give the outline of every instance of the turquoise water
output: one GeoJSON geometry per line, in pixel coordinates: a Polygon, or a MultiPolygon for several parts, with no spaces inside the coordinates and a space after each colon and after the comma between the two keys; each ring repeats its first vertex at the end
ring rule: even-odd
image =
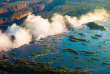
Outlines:
{"type": "Polygon", "coordinates": [[[94,74],[109,74],[110,69],[110,65],[102,65],[103,62],[110,62],[110,21],[109,21],[110,19],[106,19],[102,21],[97,21],[97,22],[99,25],[103,25],[107,30],[108,31],[92,30],[85,26],[77,30],[72,31],[68,32],[67,32],[53,36],[50,36],[44,39],[43,41],[31,43],[29,45],[25,45],[21,47],[8,52],[7,52],[9,56],[12,56],[20,58],[27,60],[29,60],[29,59],[33,61],[42,62],[50,62],[50,67],[65,66],[70,69],[80,70],[84,70],[89,71],[94,74]],[[80,54],[76,54],[69,52],[62,52],[63,47],[64,48],[73,48],[78,51],[79,50],[83,50],[92,51],[96,54],[90,56],[86,56],[81,52],[78,53],[80,54]],[[79,38],[83,38],[87,40],[90,40],[90,42],[72,42],[68,40],[68,35],[73,35],[79,38]],[[94,36],[95,34],[99,34],[103,36],[101,37],[98,38],[100,39],[94,39],[90,36],[94,36]],[[77,69],[74,67],[79,66],[84,67],[81,69],[77,69]],[[84,33],[85,35],[86,36],[82,36],[77,33],[84,33]],[[95,60],[91,59],[93,57],[97,59],[100,59],[100,61],[95,60]],[[16,55],[12,54],[12,52],[16,52],[17,53],[16,55]],[[32,53],[35,53],[36,55],[37,56],[32,56],[32,53]],[[80,43],[85,43],[89,45],[83,45],[80,43]],[[43,54],[39,54],[39,52],[43,52],[43,54]],[[75,56],[78,56],[78,58],[75,58],[75,56]],[[73,59],[74,59],[74,61],[70,61],[73,59]],[[87,60],[91,60],[91,62],[89,61],[87,60]],[[48,59],[45,58],[48,57],[48,59]],[[98,54],[97,52],[98,50],[98,54]],[[107,58],[104,58],[105,57],[107,58]]]}

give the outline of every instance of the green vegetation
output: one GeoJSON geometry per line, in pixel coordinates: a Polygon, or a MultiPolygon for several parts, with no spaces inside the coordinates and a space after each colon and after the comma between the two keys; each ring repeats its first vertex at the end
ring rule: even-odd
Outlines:
{"type": "Polygon", "coordinates": [[[97,59],[93,57],[91,59],[95,60],[97,59]]]}
{"type": "Polygon", "coordinates": [[[84,36],[86,35],[82,33],[78,33],[80,34],[79,35],[84,36]]]}
{"type": "Polygon", "coordinates": [[[101,45],[98,45],[98,47],[101,47],[101,45]]]}
{"type": "Polygon", "coordinates": [[[47,46],[45,43],[44,46],[47,46]]]}
{"type": "Polygon", "coordinates": [[[67,68],[64,66],[59,66],[58,68],[63,69],[67,68]]]}
{"type": "Polygon", "coordinates": [[[44,54],[44,52],[38,52],[38,54],[44,54]]]}
{"type": "Polygon", "coordinates": [[[10,57],[5,55],[4,53],[3,55],[3,59],[10,59],[10,57]]]}
{"type": "Polygon", "coordinates": [[[91,51],[79,50],[79,52],[85,52],[87,54],[93,54],[95,53],[91,51]]]}
{"type": "Polygon", "coordinates": [[[81,43],[83,45],[87,45],[89,44],[81,43]]]}
{"type": "Polygon", "coordinates": [[[92,60],[88,59],[89,62],[94,62],[92,60]]]}
{"type": "Polygon", "coordinates": [[[68,69],[64,66],[55,67],[49,68],[50,63],[48,61],[47,63],[35,62],[28,60],[22,60],[18,58],[13,57],[12,59],[12,63],[11,61],[5,61],[5,60],[2,62],[0,62],[0,69],[1,69],[0,73],[4,74],[9,73],[24,73],[28,74],[26,73],[39,74],[69,74],[67,73],[72,74],[78,74],[76,73],[81,74],[92,74],[86,71],[77,71],[68,69]]]}
{"type": "Polygon", "coordinates": [[[102,59],[98,59],[93,57],[91,59],[96,61],[100,61],[102,59]]]}
{"type": "Polygon", "coordinates": [[[61,57],[62,55],[63,54],[59,54],[58,56],[57,54],[57,57],[61,57]]]}
{"type": "Polygon", "coordinates": [[[94,54],[94,52],[90,51],[83,51],[87,54],[94,54]]]}
{"type": "Polygon", "coordinates": [[[69,35],[69,40],[74,42],[78,42],[78,38],[77,38],[72,35],[70,37],[69,35]]]}
{"type": "Polygon", "coordinates": [[[7,74],[7,72],[1,71],[0,70],[0,74],[7,74]]]}
{"type": "Polygon", "coordinates": [[[65,59],[61,59],[59,60],[65,61],[65,59]]]}
{"type": "Polygon", "coordinates": [[[74,61],[76,59],[72,58],[71,61],[74,61]]]}
{"type": "Polygon", "coordinates": [[[78,58],[78,56],[75,56],[75,58],[78,58]]]}
{"type": "Polygon", "coordinates": [[[84,53],[83,54],[83,55],[90,56],[92,56],[90,54],[84,53]]]}
{"type": "Polygon", "coordinates": [[[89,42],[91,41],[84,39],[80,38],[78,40],[80,41],[89,42]]]}
{"type": "Polygon", "coordinates": [[[64,52],[68,51],[73,53],[78,54],[78,51],[74,49],[70,48],[64,48],[63,51],[64,52]]]}
{"type": "Polygon", "coordinates": [[[33,53],[32,52],[32,56],[35,56],[37,54],[33,53]]]}
{"type": "Polygon", "coordinates": [[[11,53],[15,55],[17,53],[15,52],[11,53]]]}
{"type": "Polygon", "coordinates": [[[46,56],[46,59],[50,58],[46,56]]]}
{"type": "Polygon", "coordinates": [[[73,42],[78,42],[79,41],[86,42],[90,42],[90,41],[85,39],[74,37],[76,36],[70,35],[69,36],[69,40],[73,42]]]}
{"type": "Polygon", "coordinates": [[[83,50],[79,50],[79,52],[85,52],[83,50]]]}
{"type": "Polygon", "coordinates": [[[102,52],[96,51],[96,53],[100,53],[102,52]]]}
{"type": "Polygon", "coordinates": [[[104,62],[101,64],[106,65],[110,65],[109,61],[108,63],[104,62]]]}
{"type": "Polygon", "coordinates": [[[100,37],[102,37],[102,35],[96,34],[95,35],[95,36],[100,37]]]}
{"type": "Polygon", "coordinates": [[[97,59],[97,61],[100,61],[102,59],[97,59]]]}
{"type": "Polygon", "coordinates": [[[56,60],[56,57],[53,59],[56,60]]]}
{"type": "Polygon", "coordinates": [[[91,51],[79,50],[79,52],[83,52],[83,55],[90,56],[94,54],[95,53],[91,51]]]}
{"type": "Polygon", "coordinates": [[[63,15],[76,16],[78,17],[89,12],[89,11],[93,11],[95,9],[104,8],[108,10],[109,12],[110,10],[109,4],[110,2],[109,0],[97,0],[96,2],[93,0],[88,0],[90,1],[86,0],[53,0],[57,2],[53,2],[52,4],[49,4],[51,5],[47,7],[45,11],[39,12],[38,15],[40,15],[45,18],[51,18],[54,13],[58,13],[63,15]]]}
{"type": "Polygon", "coordinates": [[[102,31],[107,29],[103,26],[99,25],[94,22],[90,22],[86,24],[88,27],[94,30],[101,30],[102,31]]]}
{"type": "Polygon", "coordinates": [[[108,57],[106,56],[105,56],[104,59],[108,57]]]}
{"type": "Polygon", "coordinates": [[[91,36],[92,38],[97,39],[99,38],[95,36],[91,36]]]}
{"type": "Polygon", "coordinates": [[[78,69],[82,69],[84,67],[78,66],[74,68],[78,69]]]}

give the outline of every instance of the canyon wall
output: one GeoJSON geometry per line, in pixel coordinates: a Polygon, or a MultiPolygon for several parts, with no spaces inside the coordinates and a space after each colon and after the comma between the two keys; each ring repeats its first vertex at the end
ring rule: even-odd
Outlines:
{"type": "Polygon", "coordinates": [[[43,10],[47,4],[51,3],[52,1],[53,0],[48,0],[44,2],[43,0],[36,2],[34,2],[20,1],[12,3],[6,3],[8,4],[4,3],[0,3],[2,4],[6,4],[0,7],[0,24],[5,24],[3,23],[10,22],[15,20],[19,20],[27,16],[30,12],[33,13],[33,12],[36,13],[43,10]]]}

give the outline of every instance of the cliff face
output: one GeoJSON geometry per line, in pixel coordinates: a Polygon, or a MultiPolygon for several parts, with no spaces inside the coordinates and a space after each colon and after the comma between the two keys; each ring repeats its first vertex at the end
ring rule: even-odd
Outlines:
{"type": "MultiPolygon", "coordinates": [[[[0,18],[0,24],[7,23],[5,22],[10,22],[15,20],[19,20],[23,18],[24,17],[26,17],[30,12],[34,13],[32,12],[36,13],[43,10],[45,7],[45,5],[51,3],[52,0],[48,0],[45,2],[43,2],[42,0],[37,2],[33,2],[19,1],[14,3],[10,3],[6,4],[6,2],[4,6],[0,7],[0,15],[2,15],[0,18]],[[9,16],[6,16],[7,15],[9,16]]],[[[11,0],[6,0],[9,1],[11,0]]]]}
{"type": "Polygon", "coordinates": [[[46,3],[46,4],[50,4],[53,0],[47,0],[46,3]]]}
{"type": "Polygon", "coordinates": [[[8,22],[9,18],[0,18],[0,24],[2,24],[6,22],[8,22]]]}
{"type": "Polygon", "coordinates": [[[28,7],[28,5],[27,4],[23,4],[23,5],[14,6],[8,7],[4,7],[0,8],[0,14],[8,12],[12,11],[10,12],[15,12],[21,9],[28,7]]]}
{"type": "Polygon", "coordinates": [[[13,14],[10,18],[10,21],[17,20],[18,20],[26,16],[31,12],[33,12],[32,8],[27,7],[27,8],[22,9],[13,14]]]}
{"type": "Polygon", "coordinates": [[[45,7],[45,5],[43,4],[36,4],[32,6],[33,12],[36,13],[39,11],[42,11],[45,7]]]}

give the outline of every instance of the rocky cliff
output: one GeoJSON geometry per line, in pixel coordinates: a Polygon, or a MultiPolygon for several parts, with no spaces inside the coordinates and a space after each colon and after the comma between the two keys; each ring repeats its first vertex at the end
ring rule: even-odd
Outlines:
{"type": "Polygon", "coordinates": [[[25,8],[29,6],[29,4],[21,4],[19,5],[8,6],[6,8],[5,6],[0,8],[0,14],[8,12],[12,11],[10,12],[15,12],[21,9],[25,8]]]}
{"type": "Polygon", "coordinates": [[[31,12],[32,13],[36,13],[43,10],[47,4],[51,3],[53,1],[51,0],[46,0],[44,3],[44,0],[40,0],[36,2],[24,1],[17,1],[12,3],[8,3],[10,0],[7,0],[7,2],[7,4],[5,0],[5,4],[4,1],[1,1],[4,3],[0,3],[5,5],[1,6],[0,9],[0,24],[2,24],[10,22],[15,20],[19,20],[25,17],[31,12]]]}

